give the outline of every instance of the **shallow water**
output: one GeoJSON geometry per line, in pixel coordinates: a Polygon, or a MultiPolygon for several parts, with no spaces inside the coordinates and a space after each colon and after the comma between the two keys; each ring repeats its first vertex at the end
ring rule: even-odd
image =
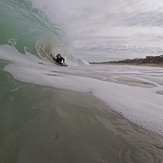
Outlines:
{"type": "Polygon", "coordinates": [[[5,72],[1,69],[1,84],[3,87],[0,93],[0,158],[0,163],[52,163],[56,162],[61,163],[69,162],[74,163],[78,162],[107,163],[159,163],[163,162],[163,137],[143,129],[125,119],[119,114],[114,111],[103,102],[96,98],[91,93],[80,93],[47,87],[37,86],[38,85],[24,83],[13,79],[11,75],[5,72]]]}

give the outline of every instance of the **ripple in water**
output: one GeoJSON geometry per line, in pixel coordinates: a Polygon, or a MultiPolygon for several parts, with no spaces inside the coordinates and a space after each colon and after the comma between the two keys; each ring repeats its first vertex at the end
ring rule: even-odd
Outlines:
{"type": "Polygon", "coordinates": [[[131,147],[131,145],[127,145],[121,146],[121,148],[117,151],[115,151],[115,155],[117,156],[117,162],[124,163],[162,163],[163,161],[163,160],[158,151],[157,147],[145,142],[135,142],[131,147]]]}

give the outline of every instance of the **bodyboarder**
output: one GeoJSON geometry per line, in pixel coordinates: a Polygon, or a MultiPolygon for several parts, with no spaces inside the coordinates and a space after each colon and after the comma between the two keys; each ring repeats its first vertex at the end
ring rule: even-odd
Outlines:
{"type": "Polygon", "coordinates": [[[53,59],[59,64],[61,65],[65,64],[65,59],[60,55],[62,54],[57,54],[57,56],[55,57],[52,56],[52,54],[50,54],[53,59]]]}

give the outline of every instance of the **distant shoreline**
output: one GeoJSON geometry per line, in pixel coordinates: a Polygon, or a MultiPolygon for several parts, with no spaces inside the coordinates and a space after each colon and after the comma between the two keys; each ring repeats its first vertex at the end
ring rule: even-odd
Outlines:
{"type": "Polygon", "coordinates": [[[91,64],[103,64],[118,65],[130,65],[143,66],[158,67],[163,67],[163,55],[159,55],[161,56],[146,56],[146,58],[142,58],[128,59],[118,61],[114,61],[98,62],[88,62],[91,64]]]}

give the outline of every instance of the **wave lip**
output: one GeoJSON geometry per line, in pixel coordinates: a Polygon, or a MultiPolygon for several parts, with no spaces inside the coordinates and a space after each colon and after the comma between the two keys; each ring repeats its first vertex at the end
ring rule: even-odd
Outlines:
{"type": "Polygon", "coordinates": [[[34,8],[30,2],[25,0],[17,1],[19,0],[6,0],[0,2],[0,16],[1,14],[0,22],[1,26],[0,35],[0,44],[11,44],[15,46],[19,52],[24,53],[25,53],[26,50],[31,53],[36,54],[35,45],[39,40],[45,40],[50,42],[54,44],[63,52],[66,52],[67,48],[67,42],[66,37],[62,29],[59,28],[59,26],[49,21],[47,17],[38,9],[34,8]]]}

